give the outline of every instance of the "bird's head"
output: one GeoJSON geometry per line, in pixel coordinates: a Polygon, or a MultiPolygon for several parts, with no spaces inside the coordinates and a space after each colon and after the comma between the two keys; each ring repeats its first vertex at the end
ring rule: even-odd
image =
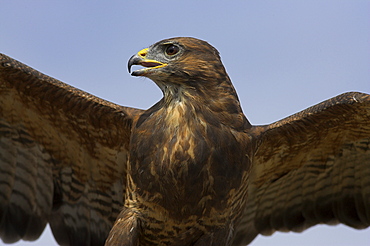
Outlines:
{"type": "Polygon", "coordinates": [[[218,51],[212,46],[206,42],[195,38],[185,37],[166,39],[158,42],[147,48],[140,51],[131,57],[128,63],[128,68],[130,73],[132,65],[140,65],[144,67],[131,73],[134,76],[142,76],[150,78],[160,86],[162,90],[166,87],[174,85],[197,88],[199,86],[215,86],[218,80],[222,81],[229,80],[220,58],[218,51]]]}
{"type": "Polygon", "coordinates": [[[154,81],[161,89],[164,95],[160,105],[162,106],[177,105],[176,102],[185,102],[185,104],[192,104],[191,108],[198,112],[202,112],[204,119],[210,123],[216,125],[220,123],[231,126],[236,129],[244,129],[251,126],[243,114],[240,105],[236,92],[225,70],[218,52],[215,48],[206,42],[198,39],[186,37],[178,37],[160,41],[132,56],[128,62],[128,68],[130,73],[132,65],[140,65],[144,67],[131,73],[134,76],[142,76],[147,77],[154,81]]]}

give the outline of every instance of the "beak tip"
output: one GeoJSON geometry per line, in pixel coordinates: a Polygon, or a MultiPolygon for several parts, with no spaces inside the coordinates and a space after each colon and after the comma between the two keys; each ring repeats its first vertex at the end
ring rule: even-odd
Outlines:
{"type": "Polygon", "coordinates": [[[139,65],[141,60],[141,58],[136,55],[134,55],[129,59],[128,64],[128,72],[132,74],[131,71],[131,67],[134,65],[139,65]]]}

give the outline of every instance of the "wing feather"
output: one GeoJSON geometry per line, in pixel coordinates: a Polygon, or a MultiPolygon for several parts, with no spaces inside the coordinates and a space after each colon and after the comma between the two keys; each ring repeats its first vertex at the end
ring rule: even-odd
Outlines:
{"type": "Polygon", "coordinates": [[[332,224],[342,223],[358,229],[367,228],[370,224],[370,95],[354,92],[340,95],[268,126],[256,126],[253,131],[257,146],[249,179],[248,199],[243,218],[237,231],[236,245],[249,243],[258,234],[270,235],[275,231],[294,231],[298,232],[319,223],[332,224]]]}
{"type": "Polygon", "coordinates": [[[96,97],[45,75],[0,53],[0,236],[6,242],[13,242],[20,239],[33,240],[38,238],[48,221],[59,244],[66,245],[102,245],[123,204],[125,187],[126,163],[128,147],[132,124],[141,113],[141,110],[119,106],[96,97]]]}

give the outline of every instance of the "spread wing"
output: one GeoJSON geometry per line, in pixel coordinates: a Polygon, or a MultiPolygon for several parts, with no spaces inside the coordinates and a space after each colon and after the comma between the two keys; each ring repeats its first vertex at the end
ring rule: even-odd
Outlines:
{"type": "Polygon", "coordinates": [[[20,239],[35,240],[41,235],[46,223],[50,223],[54,235],[59,244],[68,245],[103,245],[111,227],[123,204],[126,174],[126,162],[131,126],[142,110],[118,106],[62,83],[0,53],[0,236],[6,242],[14,242],[20,239]]]}
{"type": "Polygon", "coordinates": [[[365,228],[370,225],[370,95],[359,93],[345,93],[314,106],[292,116],[267,126],[258,126],[254,128],[254,134],[256,138],[256,153],[253,160],[253,166],[250,174],[247,204],[242,221],[237,231],[236,245],[249,243],[258,234],[269,235],[276,231],[294,231],[298,232],[319,223],[331,224],[342,223],[358,229],[365,228]]]}

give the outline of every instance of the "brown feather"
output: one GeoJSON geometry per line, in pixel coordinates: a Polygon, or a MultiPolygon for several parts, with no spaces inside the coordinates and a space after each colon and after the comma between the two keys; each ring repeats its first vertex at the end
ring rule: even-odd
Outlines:
{"type": "Polygon", "coordinates": [[[248,197],[243,219],[238,232],[237,240],[241,245],[249,242],[259,233],[269,235],[276,231],[294,231],[298,232],[319,223],[332,224],[342,223],[357,229],[362,229],[370,226],[370,184],[369,180],[370,170],[370,95],[359,93],[345,93],[268,126],[253,128],[259,143],[254,156],[252,171],[249,180],[248,197]]]}
{"type": "Polygon", "coordinates": [[[62,244],[84,243],[102,245],[123,203],[126,162],[131,125],[134,118],[141,111],[126,108],[105,101],[42,74],[2,54],[0,64],[0,125],[1,139],[0,152],[1,156],[0,175],[1,179],[0,200],[1,235],[4,241],[13,242],[21,239],[35,239],[39,237],[48,221],[58,242],[62,244]]]}

